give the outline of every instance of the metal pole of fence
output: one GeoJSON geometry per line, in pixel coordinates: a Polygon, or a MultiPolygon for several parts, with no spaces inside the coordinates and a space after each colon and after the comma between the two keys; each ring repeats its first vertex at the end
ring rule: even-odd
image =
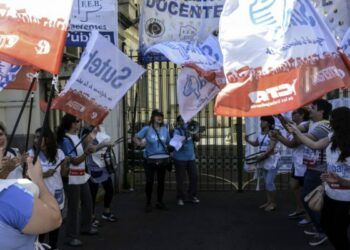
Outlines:
{"type": "Polygon", "coordinates": [[[240,118],[237,118],[236,126],[237,142],[237,168],[238,188],[238,192],[242,192],[244,190],[242,189],[243,183],[243,133],[242,126],[243,128],[242,118],[238,117],[240,118]]]}

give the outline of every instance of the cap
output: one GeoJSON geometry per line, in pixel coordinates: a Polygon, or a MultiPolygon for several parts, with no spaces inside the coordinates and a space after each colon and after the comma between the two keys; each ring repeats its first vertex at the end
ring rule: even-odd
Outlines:
{"type": "Polygon", "coordinates": [[[164,117],[164,114],[160,111],[158,109],[154,109],[151,114],[152,117],[156,116],[160,116],[164,117]]]}

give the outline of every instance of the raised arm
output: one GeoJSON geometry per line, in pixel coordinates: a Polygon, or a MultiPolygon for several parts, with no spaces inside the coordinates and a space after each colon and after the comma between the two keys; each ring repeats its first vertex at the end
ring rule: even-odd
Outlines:
{"type": "Polygon", "coordinates": [[[28,224],[24,228],[22,232],[26,234],[31,234],[36,235],[48,232],[60,227],[62,220],[61,213],[58,205],[55,199],[48,190],[44,183],[42,176],[42,169],[40,165],[40,161],[37,161],[35,165],[32,164],[32,158],[28,158],[27,162],[28,166],[28,174],[34,183],[39,187],[40,193],[38,198],[35,198],[31,217],[28,224]]]}
{"type": "Polygon", "coordinates": [[[301,132],[298,127],[293,124],[289,124],[288,127],[289,131],[292,131],[298,138],[303,144],[312,149],[323,149],[327,147],[329,145],[330,141],[328,137],[326,137],[317,141],[315,141],[311,138],[301,132]]]}

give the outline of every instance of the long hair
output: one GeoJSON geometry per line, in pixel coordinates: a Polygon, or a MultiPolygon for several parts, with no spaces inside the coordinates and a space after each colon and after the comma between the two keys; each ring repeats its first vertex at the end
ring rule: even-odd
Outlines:
{"type": "MultiPolygon", "coordinates": [[[[46,150],[45,154],[49,162],[54,163],[56,163],[57,148],[58,148],[55,137],[54,133],[52,132],[50,128],[46,128],[46,129],[43,133],[43,138],[46,148],[46,150]]],[[[42,129],[43,128],[39,128],[34,132],[37,133],[41,133],[42,129]]],[[[38,146],[40,147],[39,144],[38,146]]],[[[35,149],[35,146],[34,147],[35,149]]]]}
{"type": "Polygon", "coordinates": [[[346,158],[350,156],[350,109],[346,107],[341,107],[334,109],[331,114],[331,117],[330,124],[333,129],[334,133],[331,139],[331,151],[335,151],[338,147],[340,151],[340,155],[338,161],[343,162],[347,159],[346,158]]]}
{"type": "Polygon", "coordinates": [[[73,124],[76,120],[76,117],[72,115],[68,114],[67,114],[62,117],[61,122],[58,128],[57,129],[57,142],[60,143],[62,142],[66,132],[71,128],[73,124]]]}

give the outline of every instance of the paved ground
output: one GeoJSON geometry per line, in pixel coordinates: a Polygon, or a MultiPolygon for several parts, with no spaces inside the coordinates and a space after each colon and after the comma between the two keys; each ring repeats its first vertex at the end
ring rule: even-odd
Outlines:
{"type": "MultiPolygon", "coordinates": [[[[124,193],[117,195],[114,204],[114,212],[121,218],[119,222],[113,223],[104,222],[98,236],[83,236],[84,246],[80,249],[89,250],[111,249],[126,250],[200,250],[305,250],[309,249],[328,250],[333,249],[328,243],[320,247],[314,248],[308,247],[307,242],[309,237],[303,234],[303,228],[296,225],[296,221],[287,219],[286,215],[292,210],[291,194],[287,192],[279,192],[279,206],[277,211],[267,213],[256,208],[263,202],[263,192],[246,192],[242,193],[226,192],[206,192],[200,194],[201,204],[186,203],[183,207],[176,206],[173,192],[166,193],[166,202],[170,211],[162,211],[156,210],[146,215],[143,210],[144,206],[144,195],[141,191],[128,193],[124,193]]],[[[74,249],[63,245],[63,238],[61,237],[60,249],[74,249]]]]}

